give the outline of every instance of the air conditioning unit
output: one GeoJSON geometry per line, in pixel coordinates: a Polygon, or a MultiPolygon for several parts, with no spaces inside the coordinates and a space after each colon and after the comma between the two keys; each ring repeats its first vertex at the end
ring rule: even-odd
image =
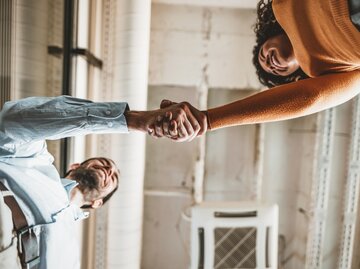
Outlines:
{"type": "Polygon", "coordinates": [[[258,269],[277,269],[278,243],[278,205],[268,205],[251,202],[205,202],[192,208],[191,245],[191,268],[194,269],[258,269]]]}

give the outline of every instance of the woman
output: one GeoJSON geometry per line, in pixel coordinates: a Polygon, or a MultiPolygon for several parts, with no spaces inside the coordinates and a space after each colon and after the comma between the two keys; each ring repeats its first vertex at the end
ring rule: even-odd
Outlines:
{"type": "MultiPolygon", "coordinates": [[[[237,125],[267,122],[290,119],[315,113],[341,104],[351,99],[360,92],[360,33],[356,21],[352,21],[350,16],[356,13],[357,0],[291,0],[279,0],[267,1],[261,0],[258,6],[258,17],[255,29],[257,43],[253,50],[254,54],[253,59],[260,81],[265,85],[273,88],[238,101],[205,111],[199,111],[186,102],[181,104],[183,110],[189,115],[189,110],[198,120],[199,126],[193,125],[189,128],[185,117],[173,117],[169,111],[164,119],[160,119],[154,129],[150,127],[150,133],[154,136],[167,136],[179,141],[190,140],[197,135],[203,133],[208,129],[214,130],[219,128],[237,125]],[[173,118],[170,127],[168,120],[173,118]]],[[[175,104],[167,101],[162,103],[162,108],[175,104]]],[[[179,103],[172,108],[178,110],[179,103]]]]}

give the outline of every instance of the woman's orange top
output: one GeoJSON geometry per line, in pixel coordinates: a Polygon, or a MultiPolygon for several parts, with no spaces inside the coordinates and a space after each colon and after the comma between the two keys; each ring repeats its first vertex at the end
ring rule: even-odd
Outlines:
{"type": "Polygon", "coordinates": [[[276,87],[224,106],[208,110],[208,119],[211,130],[234,125],[266,122],[289,119],[314,113],[340,104],[350,99],[360,92],[360,33],[352,23],[350,18],[347,0],[273,0],[273,8],[275,16],[291,41],[295,55],[301,67],[311,78],[296,82],[276,87]]]}

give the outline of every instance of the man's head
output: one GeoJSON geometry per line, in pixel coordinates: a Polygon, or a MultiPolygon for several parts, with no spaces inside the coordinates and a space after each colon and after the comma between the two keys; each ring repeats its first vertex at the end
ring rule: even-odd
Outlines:
{"type": "Polygon", "coordinates": [[[80,163],[76,163],[71,165],[69,170],[66,175],[67,178],[75,180],[78,184],[76,187],[77,192],[73,192],[73,195],[80,192],[82,201],[82,208],[97,208],[104,204],[108,200],[109,200],[113,193],[117,190],[119,181],[119,171],[114,162],[110,159],[102,157],[97,158],[92,158],[80,163]]]}

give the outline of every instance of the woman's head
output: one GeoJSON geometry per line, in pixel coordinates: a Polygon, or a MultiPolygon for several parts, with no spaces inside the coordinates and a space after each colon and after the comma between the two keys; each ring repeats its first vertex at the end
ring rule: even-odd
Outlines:
{"type": "Polygon", "coordinates": [[[290,75],[296,71],[299,67],[298,61],[295,57],[293,49],[289,39],[285,34],[281,34],[271,37],[263,43],[258,54],[258,59],[259,63],[263,70],[274,75],[281,76],[285,77],[290,75]]]}
{"type": "Polygon", "coordinates": [[[257,21],[255,26],[256,40],[256,44],[253,50],[253,63],[255,66],[258,77],[261,83],[269,87],[271,87],[299,80],[308,77],[301,69],[295,57],[292,46],[285,32],[275,18],[272,8],[272,1],[260,0],[257,11],[258,15],[257,21]]]}

